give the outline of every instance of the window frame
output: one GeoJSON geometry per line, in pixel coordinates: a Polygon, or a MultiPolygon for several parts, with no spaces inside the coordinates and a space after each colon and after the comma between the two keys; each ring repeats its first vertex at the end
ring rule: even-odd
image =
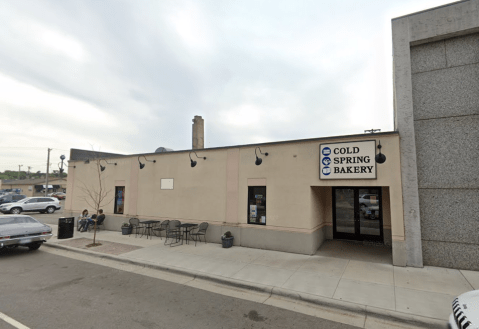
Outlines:
{"type": "Polygon", "coordinates": [[[125,201],[126,187],[124,186],[115,186],[114,206],[114,214],[124,214],[125,212],[125,208],[124,210],[125,205],[125,201]],[[118,209],[119,208],[118,201],[118,193],[121,189],[123,192],[122,202],[123,202],[121,206],[122,212],[119,212],[118,209]]]}
{"type": "MultiPolygon", "coordinates": [[[[261,225],[265,226],[266,224],[266,219],[267,207],[266,200],[267,190],[266,186],[248,186],[247,208],[247,224],[256,225],[261,225]],[[264,209],[265,222],[263,224],[261,221],[261,216],[257,208],[257,216],[256,218],[260,220],[258,222],[254,222],[250,220],[250,208],[252,201],[256,198],[252,197],[255,193],[255,189],[259,188],[264,189],[264,209]]],[[[263,193],[263,192],[256,192],[259,193],[263,193]]]]}

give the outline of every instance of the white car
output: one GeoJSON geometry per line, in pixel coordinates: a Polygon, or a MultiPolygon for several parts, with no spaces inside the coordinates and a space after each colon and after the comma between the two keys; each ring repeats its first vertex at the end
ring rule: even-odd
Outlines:
{"type": "Polygon", "coordinates": [[[449,317],[448,328],[451,329],[479,329],[479,290],[475,290],[463,294],[456,298],[453,302],[452,306],[453,312],[449,317]]]}
{"type": "Polygon", "coordinates": [[[0,212],[4,213],[19,214],[22,212],[34,212],[47,213],[52,214],[57,210],[61,209],[60,203],[58,199],[51,197],[31,197],[20,200],[14,203],[8,203],[0,205],[0,212]]]}
{"type": "Polygon", "coordinates": [[[378,195],[376,194],[364,194],[359,196],[359,202],[360,206],[364,206],[367,207],[371,205],[372,204],[377,204],[378,202],[378,195]]]}

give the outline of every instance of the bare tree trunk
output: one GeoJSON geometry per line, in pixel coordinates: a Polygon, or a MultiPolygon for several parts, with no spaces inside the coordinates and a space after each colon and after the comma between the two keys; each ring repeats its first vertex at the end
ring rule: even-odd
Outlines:
{"type": "Polygon", "coordinates": [[[109,194],[112,190],[105,190],[102,178],[102,174],[100,160],[102,160],[97,158],[95,162],[98,176],[98,183],[91,186],[88,186],[85,184],[80,188],[84,194],[82,198],[89,206],[93,207],[96,212],[97,217],[94,221],[94,227],[93,246],[97,245],[96,244],[96,233],[98,225],[97,224],[100,209],[108,204],[113,201],[113,198],[110,199],[109,194]]]}
{"type": "Polygon", "coordinates": [[[96,242],[96,234],[97,222],[95,219],[94,228],[94,232],[93,243],[95,246],[96,242]]]}
{"type": "Polygon", "coordinates": [[[99,210],[102,202],[103,197],[102,190],[102,183],[100,165],[100,160],[97,160],[96,163],[97,167],[98,179],[99,184],[98,197],[96,207],[96,214],[97,218],[95,219],[94,226],[94,230],[93,245],[97,244],[96,243],[96,238],[97,222],[99,214],[99,210]]]}

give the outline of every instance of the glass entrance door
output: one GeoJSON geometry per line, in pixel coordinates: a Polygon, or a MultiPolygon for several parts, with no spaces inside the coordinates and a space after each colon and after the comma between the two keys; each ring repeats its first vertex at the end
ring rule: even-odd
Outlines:
{"type": "Polygon", "coordinates": [[[335,233],[347,235],[354,235],[356,230],[355,225],[354,189],[338,189],[333,190],[334,195],[333,200],[334,198],[335,212],[334,211],[335,219],[334,224],[335,229],[335,233]]]}
{"type": "Polygon", "coordinates": [[[343,239],[362,240],[383,241],[383,227],[381,201],[381,189],[377,187],[335,187],[333,190],[333,238],[343,239]]]}

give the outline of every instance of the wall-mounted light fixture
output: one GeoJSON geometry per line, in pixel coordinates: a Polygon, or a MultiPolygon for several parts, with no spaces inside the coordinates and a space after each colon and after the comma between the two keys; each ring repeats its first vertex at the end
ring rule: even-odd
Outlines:
{"type": "MultiPolygon", "coordinates": [[[[145,166],[145,164],[141,163],[140,160],[139,160],[141,156],[140,156],[138,156],[138,160],[140,169],[143,169],[145,166]]],[[[151,162],[156,163],[156,160],[150,160],[146,159],[146,157],[144,156],[141,157],[144,157],[146,161],[147,161],[151,162]]]]}
{"type": "Polygon", "coordinates": [[[379,140],[379,145],[377,147],[379,150],[379,155],[378,153],[375,157],[375,161],[379,164],[381,164],[385,162],[386,161],[386,157],[385,155],[381,153],[381,149],[382,147],[380,143],[380,141],[379,140]]]}
{"type": "Polygon", "coordinates": [[[204,158],[202,159],[206,160],[206,157],[200,157],[196,154],[197,153],[193,151],[189,153],[189,155],[191,163],[191,167],[195,167],[197,163],[197,161],[192,160],[191,157],[191,153],[194,153],[195,154],[197,158],[204,158]]]}
{"type": "Polygon", "coordinates": [[[88,160],[87,158],[84,162],[85,164],[89,164],[90,162],[89,158],[88,160]]]}
{"type": "Polygon", "coordinates": [[[262,162],[262,158],[259,158],[257,155],[256,150],[258,149],[260,150],[260,154],[262,154],[266,156],[268,156],[268,155],[267,151],[266,153],[262,153],[260,147],[256,147],[255,150],[256,159],[255,163],[258,167],[262,162]]]}
{"type": "Polygon", "coordinates": [[[108,164],[114,164],[116,167],[117,163],[111,163],[104,159],[101,159],[100,162],[100,170],[103,171],[106,169],[106,166],[102,166],[101,163],[101,161],[104,161],[108,164]]]}

